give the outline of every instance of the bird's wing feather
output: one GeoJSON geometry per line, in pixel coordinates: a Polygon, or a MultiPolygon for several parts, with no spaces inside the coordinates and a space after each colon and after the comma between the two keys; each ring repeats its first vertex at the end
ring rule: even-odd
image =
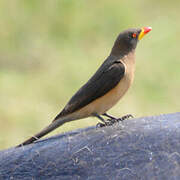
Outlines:
{"type": "Polygon", "coordinates": [[[114,61],[114,62],[110,64],[103,64],[102,66],[104,65],[104,68],[99,68],[99,69],[89,81],[83,86],[77,92],[70,100],[63,110],[58,114],[54,120],[58,119],[60,117],[65,116],[78,110],[83,107],[87,105],[98,98],[103,96],[104,95],[109,91],[115,87],[123,77],[125,72],[125,68],[124,64],[120,61],[114,61]],[[104,69],[103,71],[101,70],[104,69]]]}

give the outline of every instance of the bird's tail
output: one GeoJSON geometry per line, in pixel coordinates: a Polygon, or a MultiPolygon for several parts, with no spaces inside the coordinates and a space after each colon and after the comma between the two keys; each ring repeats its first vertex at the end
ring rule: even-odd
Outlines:
{"type": "Polygon", "coordinates": [[[15,147],[19,147],[30,144],[44,136],[58,127],[62,125],[67,122],[67,119],[65,118],[60,118],[55,120],[51,123],[51,124],[38,133],[33,136],[17,146],[15,147]]]}

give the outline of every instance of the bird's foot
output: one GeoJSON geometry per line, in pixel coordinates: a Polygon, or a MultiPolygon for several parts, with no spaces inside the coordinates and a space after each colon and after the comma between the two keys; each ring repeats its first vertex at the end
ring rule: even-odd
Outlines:
{"type": "Polygon", "coordinates": [[[110,126],[114,123],[112,123],[108,120],[104,123],[97,123],[96,128],[99,128],[107,126],[110,126]]]}
{"type": "Polygon", "coordinates": [[[121,121],[121,122],[127,119],[132,118],[134,117],[130,114],[127,115],[123,116],[122,117],[117,119],[113,118],[108,119],[103,123],[99,123],[95,126],[98,128],[105,127],[105,126],[109,126],[113,125],[113,124],[118,122],[121,121]]]}
{"type": "Polygon", "coordinates": [[[97,123],[96,128],[99,128],[107,126],[103,123],[97,123]]]}
{"type": "Polygon", "coordinates": [[[124,116],[123,116],[120,118],[116,119],[117,123],[119,121],[123,121],[130,118],[134,118],[133,115],[129,114],[128,114],[124,116]]]}

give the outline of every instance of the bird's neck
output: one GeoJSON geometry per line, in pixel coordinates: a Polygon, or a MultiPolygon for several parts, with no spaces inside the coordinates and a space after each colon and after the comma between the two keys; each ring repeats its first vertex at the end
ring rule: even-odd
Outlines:
{"type": "Polygon", "coordinates": [[[135,64],[135,49],[132,50],[132,51],[125,53],[121,54],[123,53],[116,55],[118,54],[114,54],[112,53],[111,52],[110,57],[114,57],[111,59],[118,60],[122,60],[122,62],[126,64],[127,62],[127,64],[131,64],[131,63],[135,64]]]}
{"type": "Polygon", "coordinates": [[[129,47],[124,45],[118,44],[117,45],[116,41],[111,51],[110,55],[117,56],[115,57],[121,58],[135,51],[135,48],[134,48],[130,46],[129,47]]]}
{"type": "Polygon", "coordinates": [[[125,73],[129,73],[133,76],[134,76],[135,66],[135,50],[132,51],[126,55],[122,58],[119,60],[126,66],[126,70],[127,72],[125,73]]]}
{"type": "Polygon", "coordinates": [[[134,65],[135,63],[135,50],[133,50],[119,59],[125,64],[130,64],[134,65]]]}

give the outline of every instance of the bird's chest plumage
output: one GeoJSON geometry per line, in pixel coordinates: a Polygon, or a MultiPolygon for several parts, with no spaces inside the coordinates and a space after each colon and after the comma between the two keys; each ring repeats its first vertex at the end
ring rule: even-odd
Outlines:
{"type": "MultiPolygon", "coordinates": [[[[120,81],[118,84],[118,85],[105,95],[103,97],[99,98],[99,103],[104,102],[100,107],[99,105],[99,112],[105,113],[103,112],[105,112],[114,106],[123,96],[127,91],[133,82],[134,78],[135,64],[135,55],[136,54],[132,53],[126,56],[121,60],[120,61],[124,64],[125,68],[125,72],[124,76],[120,81]]],[[[98,110],[98,107],[97,108],[98,110]]]]}
{"type": "Polygon", "coordinates": [[[102,114],[109,110],[111,108],[118,102],[127,91],[131,85],[133,81],[134,77],[135,63],[135,56],[134,52],[130,54],[121,59],[120,61],[124,64],[125,68],[125,72],[124,76],[116,86],[103,96],[97,99],[83,108],[79,111],[79,115],[80,114],[83,116],[84,113],[84,117],[87,116],[95,114],[95,113],[102,114]]]}

